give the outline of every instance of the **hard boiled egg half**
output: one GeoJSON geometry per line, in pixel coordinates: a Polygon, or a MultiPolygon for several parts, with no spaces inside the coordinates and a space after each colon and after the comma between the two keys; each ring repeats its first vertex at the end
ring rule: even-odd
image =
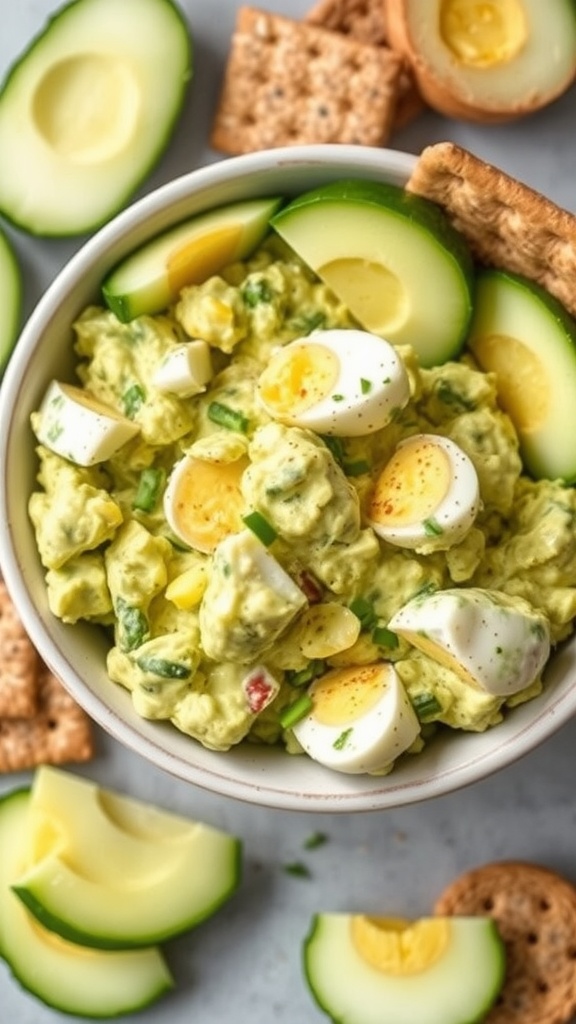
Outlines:
{"type": "Polygon", "coordinates": [[[507,697],[527,687],[538,678],[550,654],[549,624],[545,617],[524,600],[510,597],[503,593],[475,588],[454,588],[414,597],[389,620],[389,628],[429,656],[451,670],[467,683],[493,695],[507,697]]]}
{"type": "Polygon", "coordinates": [[[479,483],[475,467],[466,453],[448,437],[431,434],[417,434],[401,442],[377,480],[367,507],[367,518],[374,531],[385,540],[398,546],[426,553],[436,550],[445,550],[462,539],[473,524],[480,507],[479,483]]]}
{"type": "Polygon", "coordinates": [[[248,459],[243,457],[231,462],[217,462],[200,459],[190,455],[186,455],[175,464],[170,475],[163,499],[164,515],[173,533],[185,544],[203,553],[212,553],[221,540],[243,528],[242,516],[244,509],[244,501],[240,487],[242,476],[248,464],[248,459]]]}
{"type": "Polygon", "coordinates": [[[403,363],[393,345],[377,336],[361,330],[332,329],[313,333],[305,338],[295,340],[275,352],[259,379],[257,389],[258,400],[270,417],[287,425],[308,428],[323,434],[342,436],[359,436],[372,433],[387,425],[408,402],[410,395],[409,380],[403,363]]]}
{"type": "Polygon", "coordinates": [[[301,746],[312,759],[333,770],[353,774],[382,771],[412,744],[420,732],[419,721],[401,681],[391,663],[380,663],[332,670],[314,681],[307,691],[313,703],[310,711],[292,726],[293,732],[301,746]]]}

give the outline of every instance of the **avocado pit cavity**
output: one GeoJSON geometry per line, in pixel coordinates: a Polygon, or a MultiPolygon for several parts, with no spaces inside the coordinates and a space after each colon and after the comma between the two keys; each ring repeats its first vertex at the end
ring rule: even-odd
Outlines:
{"type": "Polygon", "coordinates": [[[64,159],[79,164],[98,164],[112,159],[128,147],[138,127],[141,111],[141,95],[135,75],[127,64],[113,56],[94,53],[87,53],[69,57],[49,67],[41,79],[33,97],[32,111],[37,130],[51,149],[64,159]]]}

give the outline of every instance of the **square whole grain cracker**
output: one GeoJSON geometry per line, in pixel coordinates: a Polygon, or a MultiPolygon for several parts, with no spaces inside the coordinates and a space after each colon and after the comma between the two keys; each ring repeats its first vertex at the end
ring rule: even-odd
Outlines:
{"type": "Polygon", "coordinates": [[[71,762],[82,762],[90,760],[94,756],[95,750],[92,723],[88,716],[65,689],[56,677],[42,662],[38,678],[38,710],[32,718],[0,718],[0,773],[16,772],[46,764],[56,765],[71,762]]]}
{"type": "Polygon", "coordinates": [[[344,143],[377,146],[385,144],[390,136],[402,63],[399,57],[389,49],[361,43],[347,36],[255,8],[242,6],[238,13],[221,93],[212,128],[211,146],[231,155],[288,145],[316,143],[344,143]]]}
{"type": "Polygon", "coordinates": [[[0,577],[0,718],[25,718],[33,716],[37,711],[39,706],[38,685],[38,677],[40,669],[40,658],[27,635],[4,582],[0,577]]]}
{"type": "Polygon", "coordinates": [[[482,264],[515,272],[538,283],[563,304],[572,315],[576,315],[576,217],[533,189],[453,143],[445,142],[432,145],[423,150],[406,186],[408,190],[431,200],[442,207],[455,227],[466,237],[475,258],[482,264]]]}
{"type": "MultiPolygon", "coordinates": [[[[387,25],[386,0],[317,0],[317,2],[304,17],[305,22],[318,25],[327,29],[344,34],[360,42],[376,46],[389,47],[387,25]]],[[[406,125],[425,109],[425,103],[408,64],[403,59],[402,68],[397,85],[397,96],[392,129],[396,130],[406,125]]]]}

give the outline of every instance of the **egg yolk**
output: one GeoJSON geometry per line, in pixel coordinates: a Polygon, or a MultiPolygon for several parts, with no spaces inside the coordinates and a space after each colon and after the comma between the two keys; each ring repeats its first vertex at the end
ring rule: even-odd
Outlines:
{"type": "Polygon", "coordinates": [[[350,932],[352,944],[363,960],[380,972],[398,976],[416,974],[428,968],[441,957],[449,942],[451,929],[450,922],[444,918],[425,918],[412,923],[403,919],[370,917],[363,915],[352,915],[350,922],[350,932]]]}
{"type": "Polygon", "coordinates": [[[492,335],[483,338],[474,345],[475,354],[483,369],[496,374],[498,393],[503,407],[510,416],[518,430],[526,433],[537,431],[544,420],[548,417],[551,405],[552,395],[546,370],[538,356],[519,340],[510,336],[492,335]]]}
{"type": "Polygon", "coordinates": [[[376,665],[340,669],[329,672],[314,683],[309,692],[313,702],[313,714],[317,721],[328,726],[336,726],[358,720],[371,711],[382,697],[387,685],[387,666],[376,665]]]}
{"type": "Polygon", "coordinates": [[[448,493],[452,477],[450,461],[445,451],[438,445],[426,440],[415,439],[404,444],[397,450],[378,478],[368,509],[368,518],[374,522],[392,528],[425,521],[431,517],[448,493]]]}
{"type": "Polygon", "coordinates": [[[417,633],[399,630],[412,644],[429,657],[456,675],[464,682],[477,689],[481,688],[479,682],[455,656],[446,648],[429,637],[422,630],[417,633]]]}
{"type": "Polygon", "coordinates": [[[522,0],[442,0],[439,15],[439,27],[442,40],[459,62],[470,67],[483,68],[508,62],[520,52],[528,39],[528,29],[522,0]]]}
{"type": "Polygon", "coordinates": [[[388,332],[399,329],[405,322],[409,312],[408,296],[404,285],[398,276],[382,264],[363,259],[342,258],[330,262],[318,268],[319,274],[336,295],[345,295],[348,307],[367,330],[384,335],[388,332]]]}
{"type": "Polygon", "coordinates": [[[332,393],[339,376],[340,362],[335,353],[326,346],[314,343],[285,348],[274,355],[259,381],[258,390],[264,405],[276,411],[279,415],[298,414],[306,411],[332,393]]]}
{"type": "Polygon", "coordinates": [[[230,463],[215,463],[192,458],[186,473],[180,479],[174,501],[174,516],[182,536],[193,547],[205,552],[211,552],[222,539],[242,528],[242,516],[245,505],[240,486],[243,473],[249,461],[243,458],[230,463]]]}

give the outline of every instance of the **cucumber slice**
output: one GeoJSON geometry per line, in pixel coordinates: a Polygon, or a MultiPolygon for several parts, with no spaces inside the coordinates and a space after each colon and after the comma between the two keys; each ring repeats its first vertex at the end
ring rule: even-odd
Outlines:
{"type": "Polygon", "coordinates": [[[126,258],[112,270],[103,283],[102,290],[105,302],[123,323],[140,315],[159,313],[175,300],[183,287],[202,282],[230,263],[246,258],[261,241],[269,229],[269,220],[278,209],[283,199],[274,197],[235,203],[197,216],[165,232],[126,258]]]}
{"type": "Polygon", "coordinates": [[[118,949],[148,946],[191,928],[215,912],[237,887],[240,873],[240,845],[238,839],[204,824],[188,820],[112,792],[99,789],[95,784],[60,770],[41,767],[34,778],[30,807],[30,866],[14,878],[12,889],[41,923],[67,940],[102,949],[118,949]]]}
{"type": "Polygon", "coordinates": [[[2,318],[0,328],[0,377],[9,359],[17,337],[22,320],[23,290],[22,274],[19,263],[14,250],[6,235],[0,230],[0,307],[2,311],[2,318]]]}
{"type": "Polygon", "coordinates": [[[567,440],[576,436],[576,322],[559,302],[537,284],[513,273],[486,269],[478,274],[475,311],[468,341],[468,345],[482,369],[495,373],[500,404],[510,416],[518,434],[525,468],[535,478],[561,479],[571,483],[576,482],[576,450],[567,440]]]}
{"type": "Polygon", "coordinates": [[[440,364],[458,355],[463,347],[471,316],[474,278],[473,262],[466,242],[448,221],[439,207],[394,185],[353,179],[332,183],[301,195],[271,218],[272,226],[307,264],[320,276],[366,330],[384,337],[393,344],[412,344],[424,367],[440,364]]]}
{"type": "Polygon", "coordinates": [[[72,0],[55,14],[10,71],[0,90],[0,211],[17,226],[35,235],[62,236],[84,233],[101,225],[123,206],[163,154],[180,111],[192,69],[191,43],[184,17],[172,0],[72,0]]]}
{"type": "MultiPolygon", "coordinates": [[[[505,957],[503,944],[494,921],[489,918],[473,917],[420,919],[416,932],[429,928],[429,922],[434,922],[433,931],[439,926],[446,939],[445,943],[435,941],[430,951],[430,964],[423,962],[423,944],[419,942],[413,952],[413,966],[397,964],[394,970],[384,970],[378,963],[378,939],[368,947],[369,959],[361,955],[353,938],[354,916],[343,913],[324,913],[314,916],[304,947],[304,965],[306,978],[315,1001],[334,1021],[352,1024],[401,1024],[471,1024],[483,1020],[499,994],[504,978],[505,957]]],[[[377,925],[365,918],[369,930],[377,931],[377,925]]],[[[407,951],[405,942],[400,949],[400,960],[407,951]]]]}
{"type": "Polygon", "coordinates": [[[160,951],[154,948],[133,951],[107,952],[89,949],[59,940],[40,926],[10,889],[11,884],[21,871],[26,858],[30,803],[31,798],[29,789],[19,789],[0,799],[0,954],[19,983],[44,1003],[64,1013],[101,1018],[107,1018],[135,1011],[152,1003],[173,987],[173,980],[160,951]]]}

